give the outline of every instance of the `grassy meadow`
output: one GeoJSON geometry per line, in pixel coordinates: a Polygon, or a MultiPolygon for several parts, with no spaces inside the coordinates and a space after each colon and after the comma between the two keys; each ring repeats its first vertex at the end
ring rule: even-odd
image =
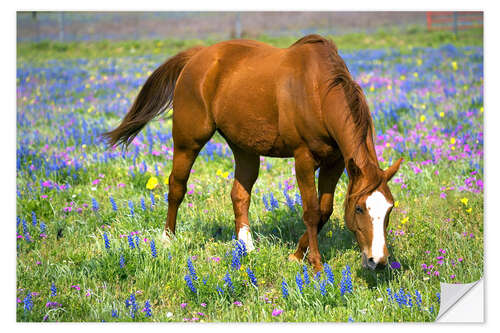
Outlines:
{"type": "MultiPolygon", "coordinates": [[[[362,269],[361,255],[353,235],[343,223],[343,205],[348,179],[344,173],[336,189],[333,215],[318,237],[325,270],[316,276],[306,261],[302,264],[287,261],[304,229],[299,191],[296,184],[293,159],[261,158],[260,174],[253,191],[250,217],[256,250],[249,253],[234,239],[234,218],[230,196],[234,164],[230,148],[218,134],[209,141],[195,162],[178,218],[176,236],[169,241],[162,236],[168,199],[167,179],[171,169],[173,150],[170,119],[162,118],[150,123],[126,150],[107,150],[99,135],[116,126],[127,111],[148,75],[165,59],[186,47],[199,43],[207,45],[216,41],[145,41],[73,43],[22,43],[18,45],[17,71],[17,213],[16,226],[17,322],[118,321],[260,322],[265,321],[310,322],[434,321],[439,311],[439,282],[466,283],[478,280],[483,274],[483,64],[482,31],[468,31],[456,38],[452,33],[412,31],[401,35],[380,32],[370,36],[352,35],[333,37],[347,65],[367,96],[376,128],[375,144],[380,165],[384,169],[401,156],[405,161],[389,186],[396,201],[387,232],[391,266],[379,273],[362,269]]],[[[284,48],[296,38],[271,38],[263,36],[259,39],[284,48]]]]}

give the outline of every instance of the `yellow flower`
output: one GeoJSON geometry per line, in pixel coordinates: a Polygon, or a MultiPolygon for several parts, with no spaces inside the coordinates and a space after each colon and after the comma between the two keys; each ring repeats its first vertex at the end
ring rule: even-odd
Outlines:
{"type": "Polygon", "coordinates": [[[407,217],[403,218],[403,220],[401,222],[401,224],[404,224],[408,222],[409,221],[409,217],[407,217]]]}
{"type": "Polygon", "coordinates": [[[450,142],[451,144],[455,144],[456,142],[456,140],[453,136],[451,139],[450,137],[450,142]]]}
{"type": "Polygon", "coordinates": [[[426,120],[426,116],[425,115],[421,115],[420,118],[420,122],[424,122],[426,120]]]}
{"type": "Polygon", "coordinates": [[[386,147],[390,147],[390,143],[386,143],[386,147]]]}
{"type": "Polygon", "coordinates": [[[217,177],[218,176],[221,176],[222,174],[222,172],[219,168],[216,172],[217,177]]]}
{"type": "Polygon", "coordinates": [[[440,112],[440,114],[439,114],[442,119],[444,116],[444,112],[440,112]]]}
{"type": "Polygon", "coordinates": [[[399,201],[395,201],[394,203],[394,207],[398,207],[399,205],[399,201]]]}
{"type": "Polygon", "coordinates": [[[229,174],[229,172],[225,171],[227,172],[222,173],[222,177],[224,178],[228,178],[229,174]]]}
{"type": "Polygon", "coordinates": [[[452,146],[451,149],[454,150],[455,150],[455,146],[452,146]]]}
{"type": "Polygon", "coordinates": [[[454,71],[456,71],[458,68],[457,62],[453,61],[451,64],[454,71]]]}
{"type": "Polygon", "coordinates": [[[466,199],[465,197],[459,200],[462,202],[466,207],[468,203],[468,198],[467,198],[466,199]]]}
{"type": "Polygon", "coordinates": [[[418,78],[418,73],[416,72],[414,72],[413,75],[415,78],[418,78]]]}
{"type": "Polygon", "coordinates": [[[375,90],[373,86],[370,86],[369,91],[372,92],[375,90]]]}
{"type": "Polygon", "coordinates": [[[164,184],[167,185],[169,184],[169,177],[166,177],[164,181],[164,184]]]}
{"type": "Polygon", "coordinates": [[[146,185],[146,188],[150,190],[153,190],[158,184],[158,179],[156,177],[152,176],[153,177],[150,177],[146,185]]]}
{"type": "Polygon", "coordinates": [[[484,111],[484,107],[481,107],[480,110],[481,113],[485,112],[484,111]]]}
{"type": "Polygon", "coordinates": [[[241,271],[244,271],[245,269],[244,265],[241,265],[240,268],[241,271]]]}
{"type": "Polygon", "coordinates": [[[406,78],[406,76],[405,75],[401,75],[400,78],[400,80],[405,80],[406,78]]]}
{"type": "Polygon", "coordinates": [[[466,211],[467,213],[471,213],[472,209],[472,207],[468,208],[466,211]]]}

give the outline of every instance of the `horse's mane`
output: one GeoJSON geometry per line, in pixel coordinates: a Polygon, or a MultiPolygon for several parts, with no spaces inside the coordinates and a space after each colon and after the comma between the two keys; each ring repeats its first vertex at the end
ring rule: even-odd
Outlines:
{"type": "Polygon", "coordinates": [[[354,123],[356,132],[354,136],[358,139],[356,143],[357,148],[354,152],[355,160],[362,165],[366,164],[370,160],[363,156],[356,156],[360,146],[364,144],[369,133],[371,134],[372,124],[372,120],[367,102],[360,86],[353,79],[345,63],[338,53],[338,49],[334,42],[316,34],[304,36],[292,45],[293,46],[308,44],[316,44],[321,45],[326,54],[331,67],[328,79],[328,91],[340,84],[343,88],[344,92],[350,111],[346,116],[346,121],[350,117],[354,123]]]}

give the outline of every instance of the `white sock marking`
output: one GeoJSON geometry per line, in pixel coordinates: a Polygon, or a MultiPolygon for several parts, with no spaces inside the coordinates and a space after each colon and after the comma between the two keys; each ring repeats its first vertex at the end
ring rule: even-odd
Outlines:
{"type": "Polygon", "coordinates": [[[392,205],[387,200],[383,194],[379,191],[375,191],[368,197],[366,201],[366,205],[368,212],[372,219],[373,229],[373,233],[371,249],[373,258],[376,263],[384,256],[385,237],[384,236],[384,223],[386,215],[388,210],[392,205]]]}
{"type": "Polygon", "coordinates": [[[254,250],[255,249],[254,247],[252,238],[249,227],[247,226],[242,226],[244,227],[240,228],[238,235],[238,240],[242,240],[245,244],[247,251],[250,252],[254,250]]]}

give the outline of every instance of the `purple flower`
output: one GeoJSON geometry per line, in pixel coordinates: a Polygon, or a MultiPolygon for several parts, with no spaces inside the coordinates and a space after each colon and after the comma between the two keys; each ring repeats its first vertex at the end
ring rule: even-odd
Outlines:
{"type": "Polygon", "coordinates": [[[185,309],[186,308],[188,304],[186,303],[181,303],[181,305],[180,305],[182,309],[185,309]]]}
{"type": "Polygon", "coordinates": [[[61,307],[61,304],[56,302],[47,302],[45,306],[48,308],[52,308],[61,307]]]}
{"type": "Polygon", "coordinates": [[[275,308],[272,312],[272,316],[275,317],[280,315],[283,311],[284,310],[278,309],[275,308]]]}
{"type": "Polygon", "coordinates": [[[236,306],[241,307],[242,305],[243,304],[239,301],[235,301],[233,304],[236,306]]]}
{"type": "Polygon", "coordinates": [[[390,263],[390,267],[393,269],[397,269],[401,268],[401,264],[399,262],[395,261],[390,263]]]}
{"type": "Polygon", "coordinates": [[[202,303],[200,304],[202,307],[206,307],[208,305],[206,303],[202,303]]]}

